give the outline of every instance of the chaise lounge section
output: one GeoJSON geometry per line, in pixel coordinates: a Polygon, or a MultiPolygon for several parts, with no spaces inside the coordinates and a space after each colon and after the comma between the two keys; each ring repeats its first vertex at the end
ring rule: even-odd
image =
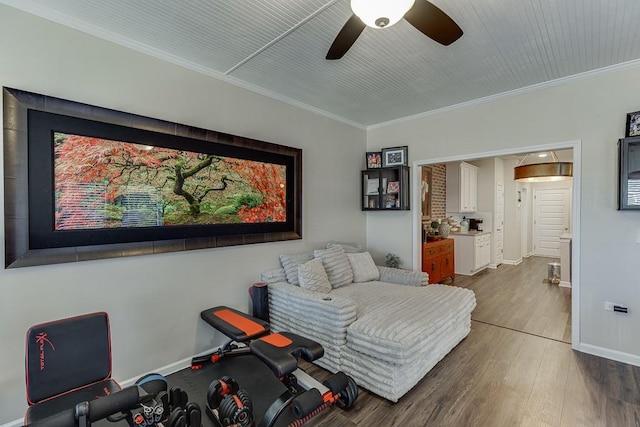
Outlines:
{"type": "Polygon", "coordinates": [[[270,270],[262,274],[262,280],[268,283],[269,295],[270,322],[273,330],[293,332],[317,341],[325,347],[325,356],[313,362],[333,372],[343,371],[354,378],[359,385],[395,403],[405,394],[470,332],[471,313],[476,305],[474,293],[467,289],[443,285],[427,285],[428,276],[424,273],[376,266],[368,253],[346,253],[343,246],[330,244],[328,248],[311,253],[280,257],[284,268],[270,270]],[[322,266],[331,284],[328,289],[326,283],[317,290],[305,278],[306,265],[313,262],[317,271],[317,258],[322,259],[322,266]],[[340,265],[340,278],[335,277],[336,263],[340,265]],[[350,271],[346,273],[345,260],[350,271]]]}

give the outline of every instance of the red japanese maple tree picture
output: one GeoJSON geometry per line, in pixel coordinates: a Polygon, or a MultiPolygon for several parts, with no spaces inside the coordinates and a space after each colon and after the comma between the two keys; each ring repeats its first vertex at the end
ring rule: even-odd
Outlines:
{"type": "Polygon", "coordinates": [[[284,165],[182,150],[64,133],[54,132],[55,231],[129,227],[145,227],[249,223],[274,223],[287,221],[286,169],[284,165]]]}

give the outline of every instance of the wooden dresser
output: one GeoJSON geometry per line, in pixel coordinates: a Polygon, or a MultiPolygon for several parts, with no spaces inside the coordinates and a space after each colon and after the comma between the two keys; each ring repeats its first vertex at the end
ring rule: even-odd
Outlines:
{"type": "Polygon", "coordinates": [[[453,280],[455,278],[454,243],[454,239],[444,239],[437,241],[423,243],[422,266],[422,271],[429,274],[429,284],[437,283],[441,283],[444,279],[449,277],[453,280]]]}

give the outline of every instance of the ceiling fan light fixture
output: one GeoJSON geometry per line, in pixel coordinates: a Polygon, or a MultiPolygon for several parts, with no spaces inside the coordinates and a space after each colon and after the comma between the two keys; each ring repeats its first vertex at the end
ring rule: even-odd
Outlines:
{"type": "Polygon", "coordinates": [[[351,7],[353,11],[362,21],[366,25],[373,28],[383,28],[392,26],[405,16],[416,0],[351,0],[351,7]]]}

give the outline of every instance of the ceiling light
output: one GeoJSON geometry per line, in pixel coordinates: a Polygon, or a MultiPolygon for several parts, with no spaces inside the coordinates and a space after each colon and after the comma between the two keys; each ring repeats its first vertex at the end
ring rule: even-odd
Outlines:
{"type": "Polygon", "coordinates": [[[568,179],[572,177],[572,168],[573,164],[570,162],[559,162],[555,152],[551,151],[554,161],[555,162],[522,165],[529,154],[526,155],[514,169],[514,180],[521,182],[539,182],[558,181],[568,179]]]}
{"type": "Polygon", "coordinates": [[[368,26],[374,28],[382,28],[391,26],[398,22],[409,10],[413,5],[416,0],[351,0],[351,7],[354,13],[368,26]]]}
{"type": "Polygon", "coordinates": [[[537,156],[541,158],[547,157],[547,153],[539,153],[537,156]]]}

